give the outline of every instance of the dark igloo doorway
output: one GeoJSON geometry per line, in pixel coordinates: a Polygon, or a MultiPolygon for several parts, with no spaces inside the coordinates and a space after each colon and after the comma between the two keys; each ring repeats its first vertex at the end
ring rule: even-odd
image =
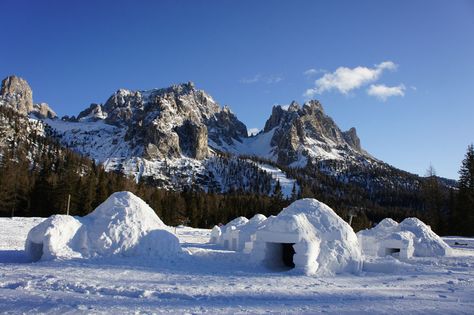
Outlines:
{"type": "Polygon", "coordinates": [[[281,244],[282,248],[282,258],[283,264],[287,267],[292,268],[296,267],[295,266],[293,259],[295,252],[294,248],[293,247],[294,243],[283,243],[281,244]]]}
{"type": "Polygon", "coordinates": [[[278,243],[266,242],[266,249],[265,258],[266,266],[274,270],[280,271],[284,271],[296,268],[293,260],[295,253],[294,246],[293,248],[294,243],[278,243]]]}
{"type": "Polygon", "coordinates": [[[385,248],[385,255],[389,255],[395,257],[399,257],[401,249],[399,248],[385,248]]]}

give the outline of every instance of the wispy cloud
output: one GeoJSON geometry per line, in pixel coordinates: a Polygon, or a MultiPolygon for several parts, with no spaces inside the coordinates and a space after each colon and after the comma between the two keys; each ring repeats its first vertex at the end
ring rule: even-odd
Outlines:
{"type": "Polygon", "coordinates": [[[252,77],[246,78],[242,78],[240,81],[241,83],[246,84],[262,83],[269,84],[274,84],[279,82],[283,80],[283,76],[274,74],[270,75],[265,75],[257,74],[252,77]]]}
{"type": "Polygon", "coordinates": [[[256,74],[256,75],[250,78],[243,78],[239,81],[242,83],[246,84],[250,84],[255,83],[260,81],[261,77],[261,75],[260,74],[256,74]]]}
{"type": "Polygon", "coordinates": [[[397,96],[404,96],[406,87],[402,84],[401,84],[397,86],[390,87],[383,84],[376,85],[373,84],[368,88],[367,93],[368,95],[373,96],[383,101],[386,101],[388,97],[397,96]]]}
{"type": "Polygon", "coordinates": [[[310,98],[317,94],[321,94],[328,91],[335,90],[343,94],[346,94],[355,89],[357,89],[367,84],[377,81],[385,70],[396,70],[397,65],[391,61],[386,61],[376,65],[372,68],[360,66],[354,68],[340,67],[333,72],[325,74],[314,82],[314,87],[306,90],[304,96],[310,98]]]}
{"type": "Polygon", "coordinates": [[[312,68],[303,72],[303,76],[304,75],[309,78],[312,77],[313,77],[318,74],[327,72],[327,71],[323,69],[318,69],[312,68]]]}

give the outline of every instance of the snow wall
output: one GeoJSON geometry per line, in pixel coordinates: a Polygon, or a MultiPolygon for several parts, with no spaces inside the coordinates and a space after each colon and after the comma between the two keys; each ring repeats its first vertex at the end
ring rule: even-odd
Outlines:
{"type": "Polygon", "coordinates": [[[364,255],[369,256],[383,256],[396,254],[401,258],[407,259],[413,256],[425,257],[444,256],[450,255],[452,250],[437,234],[432,231],[430,227],[417,218],[408,218],[404,220],[399,224],[393,220],[388,218],[383,220],[373,228],[360,231],[357,235],[364,255]]]}
{"type": "Polygon", "coordinates": [[[352,228],[328,206],[315,199],[302,199],[294,202],[288,207],[282,210],[277,216],[268,218],[263,226],[253,235],[250,256],[256,263],[263,264],[271,268],[282,268],[289,267],[306,274],[331,275],[338,273],[358,273],[362,266],[362,257],[358,239],[352,228]]]}
{"type": "Polygon", "coordinates": [[[29,231],[25,246],[25,251],[30,258],[35,261],[39,260],[102,257],[118,255],[123,256],[151,256],[157,258],[168,258],[176,256],[181,250],[178,238],[170,232],[168,228],[145,202],[130,192],[116,192],[100,205],[91,213],[83,217],[75,217],[63,215],[53,215],[29,231]]]}

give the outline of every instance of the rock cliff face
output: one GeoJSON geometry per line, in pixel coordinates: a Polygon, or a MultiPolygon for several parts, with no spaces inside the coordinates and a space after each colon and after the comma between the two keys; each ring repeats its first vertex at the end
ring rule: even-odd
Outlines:
{"type": "Polygon", "coordinates": [[[56,113],[45,103],[33,104],[33,94],[30,86],[27,81],[16,76],[9,76],[3,80],[0,89],[0,105],[11,107],[21,114],[26,115],[32,114],[39,118],[53,118],[57,117],[56,113]]]}
{"type": "Polygon", "coordinates": [[[30,113],[33,109],[33,96],[31,88],[27,82],[23,79],[15,76],[9,76],[3,80],[0,90],[0,97],[2,98],[4,105],[9,106],[15,109],[20,113],[26,115],[30,113]]]}

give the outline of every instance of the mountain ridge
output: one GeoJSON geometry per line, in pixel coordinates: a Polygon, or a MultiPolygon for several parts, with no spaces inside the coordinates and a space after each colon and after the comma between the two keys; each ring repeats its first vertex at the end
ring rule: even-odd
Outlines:
{"type": "MultiPolygon", "coordinates": [[[[287,108],[281,105],[274,106],[261,132],[249,138],[247,128],[227,106],[221,106],[205,91],[196,89],[194,83],[189,82],[159,89],[137,90],[118,89],[102,104],[92,104],[74,117],[39,116],[30,108],[30,115],[51,127],[51,135],[64,145],[103,164],[108,171],[119,171],[138,179],[149,178],[171,189],[179,189],[184,181],[176,181],[168,176],[170,164],[174,172],[184,177],[200,176],[204,178],[221,175],[209,175],[215,167],[209,164],[211,157],[227,154],[263,159],[284,167],[304,168],[315,164],[323,172],[336,177],[341,171],[353,169],[369,169],[389,169],[393,167],[376,159],[363,149],[355,127],[343,132],[331,118],[325,114],[322,104],[316,100],[305,102],[302,106],[293,100],[287,108]]],[[[25,83],[15,90],[17,94],[24,95],[33,96],[28,84],[21,78],[8,79],[25,83]]],[[[3,92],[0,96],[0,104],[11,106],[3,92]]]]}

